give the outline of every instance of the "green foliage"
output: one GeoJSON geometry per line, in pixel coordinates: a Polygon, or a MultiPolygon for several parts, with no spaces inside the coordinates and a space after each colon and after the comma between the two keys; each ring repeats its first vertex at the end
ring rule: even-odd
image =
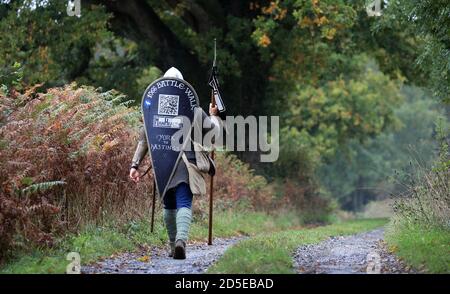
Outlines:
{"type": "MultiPolygon", "coordinates": [[[[221,237],[230,237],[240,235],[252,236],[259,233],[282,229],[288,229],[299,225],[303,222],[294,211],[276,212],[270,215],[265,213],[246,210],[233,209],[231,210],[220,211],[215,215],[214,224],[214,234],[221,237]]],[[[199,240],[207,240],[208,234],[208,219],[193,215],[195,220],[190,230],[194,239],[199,240]]]]}
{"type": "Polygon", "coordinates": [[[450,102],[450,77],[449,73],[450,65],[450,36],[449,32],[450,24],[450,5],[448,1],[442,0],[414,0],[410,1],[390,1],[384,12],[383,22],[379,25],[390,26],[400,24],[403,30],[412,35],[419,36],[423,41],[419,48],[420,55],[415,59],[417,66],[427,75],[427,84],[434,89],[434,94],[445,102],[450,102]]]}
{"type": "MultiPolygon", "coordinates": [[[[368,17],[365,11],[365,1],[292,0],[288,1],[255,1],[250,4],[237,4],[235,8],[210,6],[202,1],[181,2],[176,5],[166,1],[147,1],[162,22],[156,31],[170,29],[179,41],[177,46],[189,48],[201,65],[210,67],[214,37],[218,40],[218,62],[223,90],[231,114],[264,114],[281,115],[284,134],[293,137],[282,138],[287,150],[281,150],[281,162],[288,165],[278,164],[270,174],[297,177],[296,172],[301,171],[301,179],[313,174],[318,158],[332,156],[341,145],[352,139],[364,140],[381,132],[393,122],[392,111],[398,100],[396,82],[391,80],[378,69],[376,64],[395,79],[408,72],[399,56],[413,50],[415,43],[393,29],[372,31],[370,26],[376,21],[368,17]],[[200,10],[204,16],[194,26],[186,16],[190,14],[195,17],[200,10]],[[289,158],[300,159],[312,158],[303,165],[290,164],[289,158]],[[305,147],[300,151],[291,149],[296,143],[305,147]],[[219,8],[229,10],[231,13],[217,13],[219,8]],[[392,43],[401,45],[392,47],[392,43]]],[[[75,80],[108,89],[115,88],[125,92],[137,105],[144,88],[165,69],[154,66],[158,60],[171,58],[147,41],[148,36],[127,27],[116,28],[113,35],[106,27],[110,17],[100,5],[86,8],[80,18],[71,18],[59,13],[64,5],[51,1],[20,15],[21,21],[15,19],[17,7],[10,6],[2,28],[18,27],[18,32],[24,32],[26,22],[36,22],[37,29],[44,27],[52,39],[41,37],[39,42],[32,35],[26,46],[5,41],[4,48],[20,48],[14,51],[26,56],[26,75],[29,79],[34,75],[47,82],[53,83],[59,79],[75,80]],[[65,74],[72,66],[62,63],[63,60],[88,60],[85,70],[76,75],[65,74]],[[71,46],[72,55],[57,54],[59,59],[51,62],[54,68],[53,74],[46,75],[33,67],[46,67],[48,58],[54,56],[53,52],[68,52],[67,46],[71,46]],[[52,35],[55,25],[47,23],[56,18],[63,29],[52,35]],[[50,53],[44,56],[37,53],[44,47],[50,53]],[[61,45],[54,40],[69,39],[61,45]],[[88,54],[82,54],[82,48],[87,48],[88,54]],[[89,33],[79,37],[83,30],[89,33]]],[[[11,53],[0,52],[8,60],[24,60],[11,53]]],[[[188,81],[195,78],[187,75],[188,81]]]]}
{"type": "Polygon", "coordinates": [[[392,251],[409,264],[415,268],[427,273],[433,273],[450,274],[450,254],[448,248],[450,241],[450,230],[436,227],[426,227],[416,224],[407,223],[396,217],[389,225],[386,234],[386,239],[392,251]]]}
{"type": "Polygon", "coordinates": [[[255,24],[256,28],[253,38],[261,48],[262,54],[274,60],[271,73],[274,77],[275,92],[278,88],[285,89],[281,83],[286,83],[292,86],[298,83],[303,84],[316,84],[327,75],[328,70],[332,68],[330,64],[332,54],[339,55],[343,48],[335,48],[348,45],[347,30],[353,26],[356,18],[356,11],[362,7],[357,8],[344,1],[316,1],[299,0],[295,1],[273,1],[267,6],[261,7],[261,15],[256,18],[255,24]],[[347,42],[338,45],[337,41],[342,39],[347,42]]]}
{"type": "Polygon", "coordinates": [[[0,67],[0,78],[1,82],[0,89],[3,93],[5,95],[11,94],[10,93],[11,89],[13,88],[17,90],[21,90],[21,84],[23,77],[24,73],[23,72],[23,68],[20,63],[16,62],[11,66],[4,67],[0,67]]]}
{"type": "Polygon", "coordinates": [[[142,48],[138,47],[137,43],[129,39],[118,36],[109,36],[96,43],[93,56],[85,73],[76,80],[80,84],[88,84],[100,87],[106,90],[112,89],[116,89],[126,94],[128,100],[133,101],[133,105],[139,105],[142,94],[148,85],[155,79],[160,77],[160,70],[152,66],[145,67],[148,62],[150,53],[142,53],[142,48]]]}
{"type": "Polygon", "coordinates": [[[311,178],[312,172],[317,166],[319,159],[319,152],[313,148],[310,136],[305,129],[300,131],[294,127],[285,127],[280,130],[280,154],[278,159],[274,164],[272,170],[271,170],[273,174],[282,178],[289,177],[291,178],[307,180],[311,178]]]}
{"type": "Polygon", "coordinates": [[[33,85],[39,83],[44,83],[49,86],[56,85],[62,85],[75,79],[84,74],[94,53],[94,47],[98,40],[108,35],[106,28],[109,17],[100,6],[83,6],[83,17],[71,17],[66,14],[66,1],[40,1],[14,1],[10,4],[0,4],[6,13],[0,22],[0,64],[0,68],[7,68],[16,61],[23,65],[23,82],[28,85],[33,85]]]}
{"type": "MultiPolygon", "coordinates": [[[[25,188],[21,190],[21,195],[30,195],[39,192],[44,192],[54,187],[64,185],[67,183],[63,181],[51,181],[49,182],[44,182],[40,183],[32,184],[25,188]]],[[[22,178],[22,183],[26,183],[26,181],[24,181],[25,177],[23,180],[22,178]]]]}
{"type": "Polygon", "coordinates": [[[268,91],[271,98],[266,105],[275,114],[281,115],[282,129],[280,139],[280,157],[274,168],[270,168],[269,174],[302,179],[303,183],[311,182],[317,169],[322,163],[330,161],[341,148],[352,141],[361,142],[380,134],[399,123],[393,111],[401,102],[400,88],[404,66],[398,62],[406,49],[413,48],[412,44],[398,48],[389,48],[391,43],[403,44],[406,36],[401,36],[394,30],[377,33],[370,30],[374,20],[367,16],[364,1],[272,1],[269,5],[261,7],[261,15],[255,19],[256,30],[252,40],[257,43],[262,56],[267,56],[271,63],[268,91]]]}
{"type": "MultiPolygon", "coordinates": [[[[151,30],[158,32],[174,32],[165,38],[176,38],[179,51],[185,48],[199,61],[195,68],[183,69],[197,74],[186,77],[203,93],[207,85],[197,83],[206,79],[207,74],[198,74],[199,67],[208,68],[212,61],[213,37],[218,39],[218,62],[223,90],[226,95],[230,113],[253,114],[273,112],[267,106],[273,99],[273,94],[289,91],[297,84],[317,84],[324,80],[333,80],[342,73],[347,72],[347,66],[353,55],[364,52],[376,58],[384,69],[388,63],[393,66],[388,70],[393,72],[401,59],[391,60],[390,56],[406,52],[405,48],[413,48],[413,44],[391,48],[387,44],[393,41],[402,45],[407,37],[400,35],[394,30],[385,30],[378,35],[372,33],[370,23],[375,22],[365,14],[365,1],[327,1],[292,0],[288,1],[254,1],[249,4],[243,2],[233,6],[222,4],[209,4],[205,1],[181,1],[176,4],[169,1],[145,1],[162,22],[151,30]],[[376,39],[382,35],[384,40],[376,39]]],[[[144,24],[132,26],[121,22],[125,18],[116,11],[110,12],[108,5],[84,5],[81,17],[70,17],[66,15],[65,1],[34,1],[32,6],[28,1],[14,1],[13,4],[0,4],[3,17],[0,26],[0,32],[4,37],[0,45],[1,68],[15,61],[23,62],[25,70],[25,84],[43,82],[53,86],[77,80],[80,84],[89,84],[107,89],[115,88],[125,93],[133,100],[138,100],[148,83],[159,70],[165,70],[169,59],[172,65],[182,64],[181,55],[169,56],[158,47],[162,42],[152,42],[153,32],[150,36],[144,24]],[[154,74],[145,71],[156,65],[158,69],[154,74]]]]}
{"type": "MultiPolygon", "coordinates": [[[[144,69],[137,80],[137,84],[139,89],[143,89],[142,94],[146,88],[155,80],[161,77],[162,73],[160,69],[154,66],[150,66],[150,67],[144,69]]],[[[137,99],[138,101],[141,99],[137,99]]]]}
{"type": "Polygon", "coordinates": [[[433,273],[450,273],[450,255],[447,248],[450,241],[450,195],[449,186],[450,178],[448,142],[448,123],[441,120],[437,129],[440,146],[439,151],[439,156],[431,168],[416,163],[412,172],[408,174],[406,179],[400,179],[405,187],[405,191],[397,196],[393,205],[395,216],[391,222],[386,238],[394,251],[414,267],[433,273]]]}
{"type": "Polygon", "coordinates": [[[416,87],[404,86],[401,92],[405,98],[405,102],[395,110],[394,115],[398,121],[397,127],[389,129],[373,138],[360,142],[354,139],[340,146],[337,153],[325,164],[318,169],[318,176],[322,185],[343,204],[348,208],[359,209],[369,200],[378,196],[385,197],[389,194],[404,192],[404,185],[393,180],[394,173],[400,176],[413,172],[411,162],[417,162],[424,166],[430,166],[436,155],[435,130],[434,124],[437,117],[444,115],[443,110],[438,108],[438,103],[432,100],[429,94],[425,91],[416,87]]]}
{"type": "Polygon", "coordinates": [[[314,178],[315,173],[323,164],[335,160],[342,152],[342,147],[352,142],[364,142],[382,133],[399,124],[398,118],[394,111],[397,106],[401,104],[403,98],[400,92],[400,85],[379,71],[371,59],[364,56],[355,56],[352,61],[352,71],[338,79],[330,81],[319,87],[310,85],[298,85],[295,91],[288,95],[278,106],[282,114],[283,125],[280,134],[280,157],[269,172],[273,175],[293,178],[305,183],[310,183],[314,178]]]}
{"type": "Polygon", "coordinates": [[[328,157],[333,155],[338,147],[350,139],[363,140],[368,137],[377,135],[395,123],[394,109],[401,101],[398,85],[380,72],[366,59],[362,58],[359,65],[365,67],[358,79],[348,79],[342,78],[334,81],[330,81],[321,87],[303,86],[298,86],[297,91],[293,93],[288,101],[289,109],[284,122],[291,127],[295,127],[307,133],[310,137],[311,145],[321,156],[328,157]]]}
{"type": "Polygon", "coordinates": [[[439,158],[437,162],[435,162],[434,170],[439,171],[437,172],[448,170],[450,169],[450,157],[448,137],[450,132],[450,125],[446,117],[440,117],[436,124],[437,134],[437,140],[439,143],[439,158]]]}
{"type": "Polygon", "coordinates": [[[405,187],[404,191],[396,197],[394,205],[394,211],[399,218],[404,222],[410,224],[417,224],[425,227],[450,229],[449,215],[450,215],[450,189],[449,185],[450,179],[450,169],[446,168],[449,160],[448,143],[448,126],[443,136],[444,140],[440,142],[441,148],[441,153],[432,168],[421,165],[416,163],[411,173],[407,174],[404,178],[399,180],[405,187]]]}

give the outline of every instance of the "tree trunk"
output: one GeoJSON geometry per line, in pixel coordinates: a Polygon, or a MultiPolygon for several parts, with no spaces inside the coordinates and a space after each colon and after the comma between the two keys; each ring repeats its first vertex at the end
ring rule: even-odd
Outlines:
{"type": "Polygon", "coordinates": [[[181,43],[174,33],[162,21],[150,5],[144,0],[111,1],[103,0],[88,0],[87,3],[104,5],[107,11],[113,13],[112,23],[112,27],[117,33],[141,43],[145,43],[155,50],[151,54],[153,59],[148,61],[164,71],[173,66],[178,68],[182,72],[185,79],[192,84],[200,96],[206,95],[207,91],[207,83],[208,71],[206,66],[202,65],[194,52],[181,43]]]}

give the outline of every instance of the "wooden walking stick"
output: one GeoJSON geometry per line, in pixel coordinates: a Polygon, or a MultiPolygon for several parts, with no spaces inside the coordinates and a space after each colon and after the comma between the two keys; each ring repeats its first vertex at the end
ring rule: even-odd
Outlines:
{"type": "Polygon", "coordinates": [[[154,216],[155,212],[156,198],[155,188],[156,182],[155,184],[155,179],[153,179],[153,185],[152,192],[153,196],[152,203],[152,207],[151,224],[151,233],[155,232],[154,231],[154,216]]]}
{"type": "MultiPolygon", "coordinates": [[[[154,177],[153,181],[152,192],[152,205],[151,222],[151,233],[153,233],[154,229],[154,217],[156,201],[156,191],[155,193],[156,185],[156,180],[154,177]]],[[[146,171],[142,174],[141,178],[145,176],[150,170],[152,168],[151,164],[146,171]]]]}

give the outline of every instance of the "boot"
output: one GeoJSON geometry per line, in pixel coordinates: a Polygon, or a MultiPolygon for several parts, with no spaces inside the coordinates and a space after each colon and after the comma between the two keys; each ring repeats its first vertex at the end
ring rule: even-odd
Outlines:
{"type": "Polygon", "coordinates": [[[169,240],[169,245],[170,249],[169,253],[169,257],[173,257],[175,249],[175,243],[177,232],[176,218],[177,214],[177,210],[175,209],[164,209],[164,221],[167,229],[169,240]]]}
{"type": "Polygon", "coordinates": [[[174,259],[185,259],[186,257],[186,251],[185,246],[186,248],[186,244],[183,240],[179,239],[178,239],[175,244],[174,259]]]}

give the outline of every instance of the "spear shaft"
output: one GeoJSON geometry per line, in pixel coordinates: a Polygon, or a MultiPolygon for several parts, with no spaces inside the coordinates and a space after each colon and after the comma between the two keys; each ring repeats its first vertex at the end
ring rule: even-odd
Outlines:
{"type": "MultiPolygon", "coordinates": [[[[208,241],[208,245],[212,245],[212,238],[213,216],[213,204],[214,182],[214,175],[210,175],[210,189],[209,210],[209,220],[208,241]]],[[[216,74],[214,72],[216,68],[216,39],[214,39],[214,58],[213,62],[212,75],[216,74]]],[[[214,89],[212,89],[211,92],[211,107],[215,108],[216,104],[214,93],[214,89]]],[[[213,162],[214,160],[214,148],[212,148],[211,153],[211,158],[213,162]]]]}
{"type": "MultiPolygon", "coordinates": [[[[212,245],[212,235],[213,217],[213,194],[214,188],[213,190],[214,182],[214,177],[212,174],[210,177],[210,190],[209,209],[209,221],[208,240],[208,245],[212,245]]],[[[211,103],[212,107],[216,107],[215,106],[214,92],[212,90],[211,95],[211,103]]],[[[214,149],[212,149],[211,154],[211,158],[213,162],[214,160],[214,149]]]]}

